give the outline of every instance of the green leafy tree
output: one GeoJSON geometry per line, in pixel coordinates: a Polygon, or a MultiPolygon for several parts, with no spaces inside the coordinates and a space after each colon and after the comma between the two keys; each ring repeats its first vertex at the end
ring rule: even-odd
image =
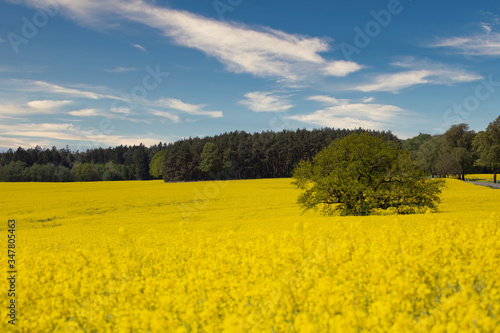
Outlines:
{"type": "Polygon", "coordinates": [[[101,177],[98,171],[94,165],[95,164],[89,163],[79,163],[74,165],[71,171],[71,174],[75,180],[76,181],[100,181],[101,177]]]}
{"type": "Polygon", "coordinates": [[[26,168],[26,164],[25,162],[17,161],[18,162],[11,161],[10,163],[2,167],[0,177],[1,180],[7,182],[20,182],[25,181],[25,179],[23,175],[26,168]]]}
{"type": "Polygon", "coordinates": [[[162,168],[162,166],[164,162],[165,154],[166,150],[161,150],[155,154],[151,160],[149,167],[149,172],[151,176],[158,179],[163,177],[162,168]]]}
{"type": "Polygon", "coordinates": [[[437,161],[438,161],[442,143],[443,141],[442,136],[434,136],[429,140],[425,141],[422,145],[420,145],[416,153],[417,161],[418,166],[425,172],[429,174],[433,177],[438,171],[437,165],[437,161]]]}
{"type": "Polygon", "coordinates": [[[104,165],[104,166],[102,174],[102,179],[105,181],[116,181],[123,180],[127,179],[125,174],[122,170],[126,167],[125,166],[113,163],[114,162],[109,162],[104,165]]]}
{"type": "Polygon", "coordinates": [[[55,176],[56,181],[61,182],[69,182],[73,180],[69,168],[59,165],[56,169],[54,173],[54,178],[55,176]]]}
{"type": "Polygon", "coordinates": [[[100,175],[94,164],[90,163],[84,163],[82,167],[81,172],[82,180],[85,181],[97,181],[101,180],[100,175]]]}
{"type": "Polygon", "coordinates": [[[443,136],[444,142],[442,146],[442,151],[438,163],[440,166],[443,173],[450,174],[458,174],[460,179],[465,180],[465,173],[471,172],[474,162],[474,158],[472,148],[472,143],[475,136],[475,132],[469,129],[468,124],[460,124],[451,126],[449,130],[445,132],[443,136]]]}
{"type": "Polygon", "coordinates": [[[432,136],[430,134],[426,134],[420,133],[418,136],[411,138],[408,139],[403,142],[402,146],[405,150],[409,152],[411,157],[413,158],[417,158],[420,147],[427,142],[431,140],[432,140],[432,136]]]}
{"type": "Polygon", "coordinates": [[[294,180],[293,184],[303,191],[297,200],[305,210],[321,208],[322,214],[331,215],[338,213],[342,215],[369,215],[376,209],[394,209],[399,213],[413,213],[429,209],[436,210],[439,197],[444,181],[428,179],[406,152],[395,144],[384,141],[380,136],[375,137],[363,132],[363,134],[352,134],[342,139],[333,141],[330,145],[317,154],[312,161],[301,161],[293,173],[294,180]]]}
{"type": "MultiPolygon", "coordinates": [[[[201,154],[201,162],[199,166],[199,170],[205,173],[210,175],[214,175],[219,171],[220,165],[220,161],[219,163],[220,158],[219,151],[218,147],[212,142],[207,142],[204,146],[203,150],[201,154]]],[[[214,178],[213,176],[210,178],[214,178]]]]}
{"type": "Polygon", "coordinates": [[[500,115],[498,118],[489,124],[485,131],[478,133],[474,139],[473,144],[474,149],[479,157],[474,164],[490,168],[494,174],[494,183],[497,183],[497,171],[500,170],[500,115]]]}
{"type": "Polygon", "coordinates": [[[55,175],[56,167],[51,163],[44,165],[39,165],[35,163],[34,165],[29,168],[25,168],[25,177],[26,181],[43,182],[48,182],[57,181],[55,175]]]}

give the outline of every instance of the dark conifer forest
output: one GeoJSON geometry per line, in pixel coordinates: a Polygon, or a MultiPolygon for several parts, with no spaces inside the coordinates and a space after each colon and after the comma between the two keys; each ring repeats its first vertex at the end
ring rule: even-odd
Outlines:
{"type": "MultiPolygon", "coordinates": [[[[39,147],[24,149],[20,147],[0,154],[0,180],[10,182],[29,181],[55,182],[86,181],[142,180],[163,178],[166,182],[177,181],[193,181],[213,179],[240,179],[289,177],[296,163],[302,159],[309,159],[335,139],[344,137],[353,132],[365,132],[365,130],[346,130],[325,128],[310,131],[302,129],[296,131],[266,132],[249,134],[243,131],[236,131],[211,137],[197,138],[190,138],[167,144],[161,143],[148,147],[141,145],[90,149],[84,152],[78,151],[74,152],[68,147],[61,149],[54,147],[50,149],[43,149],[39,147]]],[[[389,132],[368,132],[382,135],[385,139],[397,142],[398,138],[389,132]]]]}
{"type": "Polygon", "coordinates": [[[302,129],[273,132],[250,133],[238,131],[202,138],[190,138],[170,143],[159,143],[149,147],[143,145],[88,149],[87,151],[71,151],[70,147],[45,149],[39,147],[24,149],[20,147],[15,150],[11,149],[0,154],[0,181],[9,182],[47,182],[102,181],[163,179],[167,182],[290,177],[299,160],[310,160],[319,152],[334,140],[342,138],[352,133],[368,132],[372,135],[378,135],[407,151],[423,171],[432,176],[444,177],[448,175],[457,175],[463,179],[466,173],[496,173],[500,168],[500,116],[483,131],[477,133],[464,124],[452,125],[448,131],[440,135],[421,134],[415,137],[404,140],[399,139],[389,131],[354,130],[327,128],[308,130],[302,129]]]}

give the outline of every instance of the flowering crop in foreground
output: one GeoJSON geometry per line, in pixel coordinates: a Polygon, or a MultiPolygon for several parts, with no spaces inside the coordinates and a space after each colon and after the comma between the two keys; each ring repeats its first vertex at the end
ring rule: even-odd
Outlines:
{"type": "MultiPolygon", "coordinates": [[[[19,313],[17,331],[22,332],[355,332],[362,330],[378,332],[463,332],[500,332],[500,218],[498,214],[500,191],[448,179],[439,213],[401,216],[395,215],[359,217],[326,217],[311,213],[302,214],[296,202],[297,192],[287,179],[166,184],[160,181],[49,184],[45,183],[2,183],[0,208],[5,221],[1,226],[4,240],[8,217],[17,219],[19,313]]],[[[0,332],[16,331],[7,322],[7,310],[4,302],[0,309],[0,332]]],[[[0,279],[1,293],[8,289],[6,279],[0,279]]]]}
{"type": "Polygon", "coordinates": [[[487,181],[492,182],[493,180],[493,174],[466,174],[465,177],[466,181],[487,181]]]}

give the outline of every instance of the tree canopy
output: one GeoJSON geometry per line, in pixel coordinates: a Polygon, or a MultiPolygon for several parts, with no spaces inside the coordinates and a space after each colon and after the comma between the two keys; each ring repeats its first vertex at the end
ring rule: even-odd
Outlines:
{"type": "Polygon", "coordinates": [[[154,177],[155,178],[160,178],[162,177],[162,173],[161,171],[164,159],[165,151],[166,150],[161,150],[155,154],[151,160],[150,164],[149,165],[150,175],[154,177]]]}
{"type": "Polygon", "coordinates": [[[199,166],[200,171],[204,173],[209,174],[210,177],[216,173],[219,169],[219,163],[220,157],[218,148],[215,144],[211,142],[207,142],[204,146],[203,150],[200,155],[201,159],[201,162],[199,166]]]}
{"type": "Polygon", "coordinates": [[[321,212],[326,215],[338,214],[343,215],[368,215],[377,209],[394,209],[399,213],[413,213],[429,209],[435,210],[439,201],[443,180],[429,180],[425,175],[411,159],[408,153],[395,143],[387,142],[378,136],[372,136],[367,133],[352,134],[342,139],[336,140],[316,155],[312,161],[301,161],[293,173],[294,180],[293,184],[303,191],[297,200],[305,210],[321,208],[321,212]]]}
{"type": "Polygon", "coordinates": [[[474,139],[473,144],[475,150],[479,157],[476,161],[475,164],[480,166],[484,166],[492,169],[494,173],[494,181],[496,184],[496,175],[500,168],[500,115],[498,118],[489,124],[485,131],[479,132],[474,139]]]}
{"type": "Polygon", "coordinates": [[[469,130],[468,124],[460,123],[462,124],[453,125],[443,134],[442,151],[438,163],[440,169],[448,171],[446,173],[458,174],[461,179],[465,181],[465,173],[469,173],[472,169],[474,163],[474,159],[472,149],[472,143],[476,132],[469,130]]]}

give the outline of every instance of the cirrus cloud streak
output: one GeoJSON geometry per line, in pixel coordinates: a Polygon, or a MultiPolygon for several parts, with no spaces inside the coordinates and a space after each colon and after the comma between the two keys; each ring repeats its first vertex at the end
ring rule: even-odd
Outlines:
{"type": "MultiPolygon", "coordinates": [[[[329,51],[331,48],[326,39],[286,33],[266,27],[251,28],[242,24],[223,22],[184,11],[172,9],[141,0],[105,0],[79,0],[60,4],[62,13],[84,25],[109,27],[111,21],[130,20],[156,29],[179,45],[199,50],[207,55],[215,58],[225,66],[227,70],[236,73],[248,73],[261,77],[269,77],[294,82],[318,76],[335,76],[342,77],[362,69],[361,65],[350,61],[325,59],[320,53],[329,51]]],[[[26,0],[27,5],[37,7],[55,0],[26,0]]],[[[143,50],[142,46],[134,44],[136,48],[143,50]]]]}
{"type": "MultiPolygon", "coordinates": [[[[409,113],[398,106],[384,104],[368,103],[346,99],[339,99],[328,96],[319,95],[309,97],[308,100],[318,101],[324,104],[330,104],[330,106],[313,112],[308,114],[301,114],[289,116],[287,118],[309,124],[339,128],[360,128],[380,130],[385,129],[398,117],[409,113]]],[[[371,100],[370,98],[364,100],[371,100]]]]}

